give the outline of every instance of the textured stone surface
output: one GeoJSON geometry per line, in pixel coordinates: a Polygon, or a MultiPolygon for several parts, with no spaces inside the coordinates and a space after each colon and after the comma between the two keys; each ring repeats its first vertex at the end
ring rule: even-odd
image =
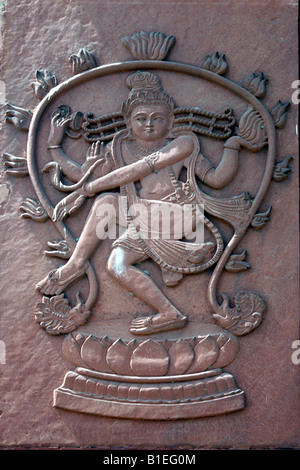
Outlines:
{"type": "MultiPolygon", "coordinates": [[[[299,447],[299,366],[292,363],[292,344],[299,336],[298,260],[298,164],[295,128],[297,121],[296,105],[292,105],[286,128],[278,132],[277,160],[287,155],[294,155],[291,177],[280,184],[272,184],[265,200],[263,210],[272,205],[272,221],[261,231],[249,231],[240,246],[248,251],[252,269],[236,274],[228,273],[222,277],[220,291],[233,292],[246,286],[262,292],[268,303],[268,309],[260,326],[250,335],[241,339],[238,357],[227,369],[246,393],[247,405],[245,409],[229,415],[184,421],[150,423],[85,415],[53,408],[52,392],[61,382],[71,365],[62,356],[62,338],[48,336],[34,320],[33,312],[40,297],[34,290],[34,286],[56,263],[43,255],[46,241],[57,236],[53,227],[19,217],[19,205],[27,197],[36,198],[29,179],[5,176],[3,162],[0,168],[1,263],[0,268],[1,303],[0,320],[0,340],[5,342],[6,364],[0,363],[0,446],[20,446],[123,447],[196,448],[299,447]]],[[[38,103],[30,85],[37,69],[47,69],[56,74],[59,82],[71,76],[69,56],[84,47],[94,52],[99,65],[131,59],[130,54],[121,44],[121,37],[141,30],[162,32],[176,36],[176,46],[172,51],[172,59],[201,66],[206,55],[216,50],[223,51],[228,59],[230,79],[240,83],[242,78],[255,71],[264,71],[269,78],[268,91],[263,103],[271,110],[280,98],[285,102],[291,99],[291,84],[297,77],[297,10],[295,2],[285,1],[250,2],[158,1],[147,2],[115,1],[32,1],[11,0],[6,2],[3,24],[2,78],[6,86],[6,101],[32,110],[38,103]]],[[[102,315],[116,317],[119,312],[147,312],[147,307],[121,289],[103,272],[101,276],[100,304],[102,315]]],[[[210,274],[203,273],[200,292],[198,276],[186,280],[171,294],[179,308],[185,309],[188,295],[193,315],[201,314],[207,322],[210,317],[204,295],[210,274]]],[[[1,151],[22,157],[26,144],[26,135],[3,123],[4,106],[1,100],[1,151]]],[[[209,94],[201,99],[201,107],[209,109],[209,94]]],[[[109,250],[108,244],[102,253],[105,260],[109,250]]],[[[115,96],[115,103],[120,103],[120,97],[115,96]]],[[[145,269],[154,270],[147,262],[145,269]]],[[[213,146],[209,153],[213,158],[213,146]]]]}

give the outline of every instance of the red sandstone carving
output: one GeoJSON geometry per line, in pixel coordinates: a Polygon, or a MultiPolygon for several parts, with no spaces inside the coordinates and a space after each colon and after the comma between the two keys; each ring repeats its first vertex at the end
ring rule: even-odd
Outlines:
{"type": "Polygon", "coordinates": [[[28,172],[39,201],[27,199],[20,208],[25,216],[37,222],[52,221],[60,236],[58,240],[48,241],[47,255],[66,260],[65,264],[51,271],[36,287],[44,294],[35,314],[36,320],[50,334],[67,334],[62,347],[63,353],[78,369],[66,375],[63,385],[55,391],[55,406],[77,411],[124,418],[165,419],[200,417],[233,411],[245,407],[244,394],[236,385],[232,376],[220,370],[235,359],[239,345],[237,337],[249,333],[260,324],[267,303],[257,292],[241,291],[233,296],[234,304],[230,305],[229,294],[223,293],[221,305],[218,300],[218,284],[224,269],[233,273],[251,268],[246,259],[247,252],[235,253],[236,249],[249,227],[260,229],[269,221],[271,207],[264,212],[258,212],[272,178],[276,181],[283,181],[289,172],[289,157],[275,164],[275,127],[284,127],[289,104],[280,101],[271,114],[258,99],[265,95],[268,80],[263,73],[250,75],[241,86],[221,76],[227,69],[226,58],[218,53],[207,56],[202,68],[165,60],[176,39],[157,32],[149,33],[141,32],[121,39],[136,60],[97,67],[95,55],[84,49],[71,57],[75,77],[58,85],[55,76],[46,71],[36,71],[36,81],[32,85],[40,104],[33,112],[9,104],[5,119],[21,130],[29,131],[27,157],[15,157],[7,153],[3,155],[8,174],[24,177],[28,172]],[[97,274],[89,260],[107,231],[99,228],[99,211],[105,205],[111,208],[107,227],[112,230],[116,223],[125,223],[126,233],[114,241],[107,266],[108,273],[132,294],[151,306],[153,313],[125,321],[118,321],[118,333],[106,322],[86,324],[98,295],[97,274]],[[37,146],[37,132],[48,107],[67,91],[116,72],[126,72],[130,92],[121,109],[95,118],[92,113],[72,112],[69,103],[58,106],[52,113],[48,141],[47,162],[41,168],[37,146]],[[226,105],[223,112],[204,110],[194,107],[177,107],[167,92],[167,81],[162,85],[159,75],[160,71],[190,75],[224,88],[245,101],[244,113],[237,123],[233,110],[226,105]],[[179,311],[147,273],[137,269],[136,264],[149,258],[159,266],[166,286],[177,286],[185,274],[197,274],[212,268],[207,295],[207,304],[217,325],[190,322],[188,315],[179,311]],[[156,232],[131,210],[135,203],[148,210],[160,203],[173,210],[178,207],[177,220],[190,206],[193,226],[203,224],[208,239],[187,241],[189,234],[173,226],[168,239],[161,228],[156,232]],[[239,156],[243,148],[244,159],[267,148],[265,171],[256,194],[252,196],[247,191],[224,198],[221,190],[233,180],[239,170],[239,156]],[[72,235],[68,225],[68,218],[79,213],[89,198],[94,198],[92,209],[78,240],[72,235]],[[201,153],[199,136],[220,141],[220,160],[216,167],[201,153]],[[90,146],[84,161],[78,164],[66,155],[67,139],[87,142],[90,146]],[[88,281],[89,291],[86,299],[82,299],[78,291],[74,307],[66,295],[68,287],[84,277],[88,281]],[[232,237],[226,244],[214,218],[226,221],[232,229],[232,237]],[[205,192],[205,186],[219,191],[220,197],[214,197],[205,192]],[[55,192],[57,202],[53,204],[48,197],[49,189],[55,192]],[[142,237],[141,225],[151,236],[155,232],[157,236],[142,237]],[[125,217],[122,221],[121,210],[126,198],[125,217]],[[185,179],[180,177],[184,169],[185,179]]]}

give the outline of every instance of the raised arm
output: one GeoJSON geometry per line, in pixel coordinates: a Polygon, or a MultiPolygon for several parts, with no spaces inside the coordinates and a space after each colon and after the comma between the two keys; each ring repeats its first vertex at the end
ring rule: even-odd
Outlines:
{"type": "Polygon", "coordinates": [[[64,118],[58,108],[56,113],[52,116],[50,130],[48,141],[48,148],[51,155],[51,159],[59,164],[63,172],[71,181],[76,182],[80,179],[81,175],[81,165],[75,162],[68,157],[62,148],[62,144],[65,136],[66,128],[68,123],[71,119],[71,117],[64,118]]]}
{"type": "Polygon", "coordinates": [[[215,189],[221,189],[231,182],[236,175],[238,168],[240,147],[237,136],[229,138],[224,145],[223,155],[220,162],[216,168],[204,157],[198,161],[196,168],[196,174],[203,183],[215,189]]]}
{"type": "Polygon", "coordinates": [[[232,181],[236,174],[238,169],[239,159],[239,152],[242,146],[251,152],[259,152],[267,143],[267,136],[263,120],[257,111],[250,106],[241,118],[238,131],[238,135],[230,137],[225,143],[222,158],[216,169],[208,160],[203,157],[199,161],[196,169],[196,173],[200,180],[207,185],[215,189],[221,189],[232,181]]]}
{"type": "Polygon", "coordinates": [[[111,171],[113,166],[110,156],[110,152],[109,143],[107,146],[99,141],[93,143],[88,150],[86,160],[82,165],[70,159],[63,149],[62,146],[66,131],[66,128],[71,118],[62,116],[59,109],[58,109],[51,119],[51,126],[48,141],[48,148],[51,154],[51,159],[59,164],[63,173],[73,182],[78,182],[82,177],[96,161],[98,163],[93,173],[97,178],[111,171]]]}

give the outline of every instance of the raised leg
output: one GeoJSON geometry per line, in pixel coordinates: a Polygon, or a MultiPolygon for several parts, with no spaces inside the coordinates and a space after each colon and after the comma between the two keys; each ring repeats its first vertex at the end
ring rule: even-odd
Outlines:
{"type": "Polygon", "coordinates": [[[119,198],[117,194],[101,194],[95,201],[89,215],[79,239],[75,249],[67,263],[56,270],[52,271],[47,277],[37,284],[36,289],[46,295],[57,295],[64,291],[65,288],[84,274],[86,270],[88,261],[97,247],[100,241],[107,237],[110,229],[115,228],[118,218],[118,208],[119,198]]]}

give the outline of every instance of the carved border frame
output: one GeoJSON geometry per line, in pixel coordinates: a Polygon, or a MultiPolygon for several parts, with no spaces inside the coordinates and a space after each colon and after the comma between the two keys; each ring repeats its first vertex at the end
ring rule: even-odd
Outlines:
{"type": "MultiPolygon", "coordinates": [[[[27,158],[29,174],[36,194],[43,207],[52,220],[53,207],[43,189],[40,180],[36,163],[36,139],[38,126],[44,112],[51,100],[56,98],[69,89],[79,85],[89,80],[123,72],[128,72],[139,69],[146,70],[158,70],[186,74],[212,82],[230,91],[243,99],[259,112],[265,124],[268,140],[268,151],[264,174],[260,186],[249,211],[249,223],[238,233],[234,232],[215,268],[210,280],[208,288],[208,301],[210,306],[215,313],[220,312],[220,306],[217,301],[217,287],[219,279],[229,257],[245,234],[267,191],[273,175],[276,150],[276,138],[274,122],[266,107],[252,94],[241,86],[215,73],[200,67],[178,62],[154,60],[136,60],[99,66],[86,71],[66,80],[49,91],[36,108],[33,115],[29,130],[27,145],[27,158]]],[[[87,272],[90,285],[89,295],[85,305],[86,309],[90,308],[96,300],[98,293],[98,284],[96,275],[90,262],[87,272]]],[[[55,225],[60,234],[64,237],[73,251],[76,241],[63,222],[55,221],[55,225]]]]}

